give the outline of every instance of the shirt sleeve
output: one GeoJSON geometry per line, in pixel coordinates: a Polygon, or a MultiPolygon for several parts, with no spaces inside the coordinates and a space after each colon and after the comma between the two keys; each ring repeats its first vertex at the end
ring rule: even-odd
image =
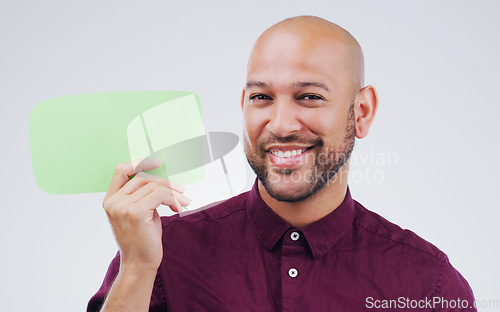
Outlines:
{"type": "Polygon", "coordinates": [[[435,311],[443,312],[448,311],[458,311],[477,312],[475,305],[475,299],[471,288],[465,279],[450,263],[447,257],[443,263],[443,264],[438,277],[436,293],[432,299],[434,303],[434,307],[435,311]]]}
{"type": "MultiPolygon", "coordinates": [[[[119,251],[111,262],[109,266],[103,282],[99,289],[90,300],[87,306],[87,312],[96,312],[100,311],[103,305],[111,287],[119,272],[120,262],[120,256],[119,251]]],[[[153,290],[150,302],[150,306],[149,311],[154,312],[167,311],[165,302],[165,298],[161,282],[159,275],[157,275],[154,282],[153,290]]]]}

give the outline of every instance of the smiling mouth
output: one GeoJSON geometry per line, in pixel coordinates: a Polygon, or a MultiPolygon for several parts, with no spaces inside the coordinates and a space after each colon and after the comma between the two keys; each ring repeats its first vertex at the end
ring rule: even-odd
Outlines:
{"type": "Polygon", "coordinates": [[[313,147],[309,147],[307,148],[299,149],[287,150],[273,149],[269,150],[270,153],[275,156],[281,158],[288,158],[296,156],[301,154],[311,149],[313,147]]]}
{"type": "Polygon", "coordinates": [[[270,147],[267,152],[269,153],[269,161],[271,162],[272,166],[277,168],[293,170],[298,168],[306,163],[308,152],[315,146],[303,147],[297,145],[293,146],[279,146],[275,145],[270,147]]]}

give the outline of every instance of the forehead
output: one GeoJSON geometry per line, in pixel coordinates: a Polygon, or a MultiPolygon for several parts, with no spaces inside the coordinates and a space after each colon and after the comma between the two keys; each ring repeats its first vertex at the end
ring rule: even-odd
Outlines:
{"type": "Polygon", "coordinates": [[[301,36],[291,33],[278,33],[260,38],[257,42],[249,59],[247,80],[271,82],[304,81],[312,81],[321,80],[331,84],[342,78],[346,73],[346,49],[344,44],[338,40],[324,36],[313,35],[311,36],[301,36]]]}

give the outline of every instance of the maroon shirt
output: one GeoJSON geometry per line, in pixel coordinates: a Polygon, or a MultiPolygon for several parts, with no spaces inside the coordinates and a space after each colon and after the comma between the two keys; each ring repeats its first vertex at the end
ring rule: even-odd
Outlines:
{"type": "MultiPolygon", "coordinates": [[[[162,217],[164,255],[154,285],[149,311],[343,311],[477,311],[473,308],[456,308],[473,305],[473,293],[467,282],[451,265],[446,255],[434,246],[410,231],[404,230],[365,208],[352,199],[348,189],[343,203],[328,216],[301,229],[295,228],[284,221],[267,206],[259,195],[256,182],[251,190],[204,210],[184,216],[162,217]]],[[[101,288],[90,300],[87,311],[98,311],[118,272],[120,260],[118,255],[111,263],[101,288]]]]}

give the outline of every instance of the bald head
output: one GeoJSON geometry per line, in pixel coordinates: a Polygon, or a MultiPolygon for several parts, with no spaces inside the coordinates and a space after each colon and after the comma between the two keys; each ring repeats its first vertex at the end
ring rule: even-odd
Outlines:
{"type": "Polygon", "coordinates": [[[313,16],[299,16],[286,19],[268,28],[257,40],[252,51],[249,61],[249,72],[255,63],[261,61],[255,59],[262,57],[262,53],[266,53],[271,49],[275,49],[276,54],[280,52],[273,43],[279,39],[280,44],[301,45],[306,49],[301,52],[306,52],[320,45],[325,45],[329,50],[330,56],[338,59],[337,65],[345,72],[346,76],[345,78],[350,80],[352,87],[358,90],[363,86],[364,70],[364,62],[362,50],[358,42],[351,34],[341,27],[333,23],[321,18],[313,16]],[[289,40],[282,40],[286,38],[289,40]]]}

